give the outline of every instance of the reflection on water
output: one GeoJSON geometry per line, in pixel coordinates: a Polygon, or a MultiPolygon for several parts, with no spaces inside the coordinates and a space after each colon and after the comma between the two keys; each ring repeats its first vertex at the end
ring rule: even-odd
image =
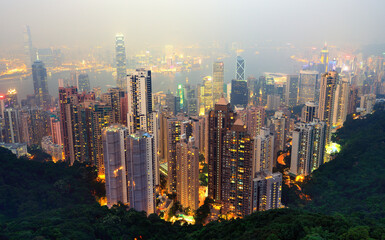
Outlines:
{"type": "MultiPolygon", "coordinates": [[[[255,50],[245,51],[242,55],[246,61],[245,66],[246,76],[253,76],[258,77],[264,72],[273,72],[294,73],[299,70],[300,65],[289,59],[294,50],[288,48],[282,49],[269,48],[267,49],[258,49],[258,55],[255,50]]],[[[203,76],[212,75],[212,63],[216,60],[213,58],[209,59],[205,59],[202,63],[201,69],[195,70],[189,72],[167,73],[153,73],[153,91],[175,91],[177,84],[185,83],[187,77],[190,84],[196,84],[201,83],[203,76]]],[[[32,75],[24,79],[0,80],[0,93],[4,93],[11,88],[16,88],[19,100],[24,98],[28,95],[33,94],[33,88],[32,75]]],[[[101,87],[103,92],[108,88],[115,85],[115,81],[112,72],[104,71],[99,72],[91,71],[85,71],[89,75],[91,87],[101,87]]],[[[54,73],[48,77],[48,86],[50,95],[58,97],[58,79],[70,79],[70,71],[62,71],[64,72],[54,73]]],[[[225,77],[224,82],[228,84],[235,75],[236,54],[231,56],[221,60],[225,63],[225,77]]]]}

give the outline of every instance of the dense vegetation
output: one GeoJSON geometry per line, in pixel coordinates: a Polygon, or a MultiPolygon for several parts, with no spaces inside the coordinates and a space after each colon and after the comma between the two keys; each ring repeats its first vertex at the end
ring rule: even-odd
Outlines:
{"type": "MultiPolygon", "coordinates": [[[[374,114],[368,115],[363,119],[354,120],[350,117],[346,122],[344,127],[338,130],[337,134],[334,137],[334,141],[342,145],[342,150],[333,161],[323,165],[310,176],[302,185],[302,192],[310,196],[311,200],[304,205],[304,208],[312,212],[317,212],[325,214],[331,214],[340,213],[357,219],[371,221],[371,219],[385,223],[385,111],[378,109],[374,114]]],[[[292,208],[295,204],[289,204],[292,208]]],[[[299,201],[295,201],[297,206],[299,201]]]]}
{"type": "MultiPolygon", "coordinates": [[[[303,193],[310,196],[311,201],[304,201],[298,198],[295,191],[285,190],[284,195],[285,202],[290,208],[251,214],[243,219],[213,222],[207,225],[182,226],[179,222],[172,224],[164,221],[154,214],[147,216],[142,212],[137,212],[121,205],[109,209],[98,205],[95,198],[103,196],[103,185],[97,181],[95,169],[80,163],[70,167],[63,163],[43,162],[36,153],[37,162],[25,159],[17,159],[10,151],[0,148],[0,239],[164,239],[371,239],[385,239],[385,111],[377,110],[373,115],[361,120],[348,120],[343,128],[339,130],[335,138],[342,146],[342,150],[335,160],[325,164],[301,185],[303,193]]],[[[206,204],[199,208],[200,215],[205,216],[210,207],[206,204]]],[[[204,219],[197,219],[199,223],[204,219]]]]}

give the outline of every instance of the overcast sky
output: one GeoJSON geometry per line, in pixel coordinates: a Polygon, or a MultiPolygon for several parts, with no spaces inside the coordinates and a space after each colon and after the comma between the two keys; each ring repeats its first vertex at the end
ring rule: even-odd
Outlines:
{"type": "Polygon", "coordinates": [[[345,42],[358,44],[385,43],[385,0],[379,0],[197,0],[105,0],[0,0],[0,49],[5,49],[22,47],[23,37],[22,33],[25,25],[30,25],[32,33],[33,42],[36,47],[61,46],[65,45],[70,47],[79,46],[113,46],[115,33],[120,32],[125,33],[128,48],[142,47],[144,43],[154,45],[202,42],[208,42],[214,40],[225,42],[260,42],[266,40],[276,40],[298,44],[318,44],[325,41],[332,43],[340,44],[345,42]]]}

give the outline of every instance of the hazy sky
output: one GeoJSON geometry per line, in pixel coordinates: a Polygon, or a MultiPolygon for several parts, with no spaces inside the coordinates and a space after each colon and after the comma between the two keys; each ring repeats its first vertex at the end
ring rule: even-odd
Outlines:
{"type": "Polygon", "coordinates": [[[120,32],[125,34],[127,48],[141,47],[144,43],[154,45],[202,42],[208,42],[214,40],[225,42],[235,41],[252,43],[267,40],[278,40],[282,42],[292,42],[298,44],[318,44],[325,41],[338,44],[346,42],[362,44],[377,43],[385,43],[385,0],[221,0],[107,0],[0,0],[0,49],[12,49],[22,47],[23,37],[23,28],[27,23],[31,27],[33,42],[36,47],[42,47],[66,45],[70,47],[81,46],[113,46],[115,33],[120,32]]]}

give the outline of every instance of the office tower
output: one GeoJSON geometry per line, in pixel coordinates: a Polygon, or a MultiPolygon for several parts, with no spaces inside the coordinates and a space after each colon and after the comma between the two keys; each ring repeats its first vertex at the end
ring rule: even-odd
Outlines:
{"type": "Polygon", "coordinates": [[[105,184],[106,190],[107,204],[109,207],[120,202],[126,205],[129,201],[128,196],[128,184],[126,163],[128,154],[127,149],[127,142],[129,133],[127,128],[121,125],[114,124],[104,129],[102,136],[104,156],[105,176],[105,184]]]}
{"type": "Polygon", "coordinates": [[[298,90],[299,76],[297,75],[288,75],[287,78],[285,93],[285,102],[286,106],[291,107],[293,107],[297,105],[298,90]]]}
{"type": "Polygon", "coordinates": [[[48,109],[50,102],[50,98],[48,93],[47,76],[47,72],[43,62],[39,61],[35,61],[33,65],[32,66],[32,71],[34,90],[35,97],[37,101],[36,102],[38,106],[44,109],[48,109]]]}
{"type": "Polygon", "coordinates": [[[108,126],[112,123],[112,110],[111,106],[106,103],[101,103],[93,101],[86,101],[81,105],[85,110],[85,120],[87,136],[87,140],[88,152],[89,156],[88,158],[91,163],[96,166],[99,172],[102,173],[104,172],[104,165],[102,143],[102,129],[108,126]]]}
{"type": "Polygon", "coordinates": [[[139,130],[137,133],[130,135],[128,129],[122,125],[114,124],[103,130],[102,136],[103,142],[106,187],[107,205],[111,206],[120,202],[126,204],[138,211],[144,211],[148,214],[154,213],[155,209],[153,177],[152,168],[152,150],[152,136],[139,130]]]}
{"type": "Polygon", "coordinates": [[[364,115],[372,113],[374,105],[375,105],[376,99],[376,95],[374,94],[364,94],[366,95],[362,95],[360,101],[360,110],[362,111],[362,115],[364,115]]]}
{"type": "Polygon", "coordinates": [[[187,106],[187,114],[190,116],[198,116],[199,112],[198,105],[199,107],[199,104],[197,90],[196,88],[190,87],[190,85],[186,85],[185,89],[185,93],[187,106]]]}
{"type": "MultiPolygon", "coordinates": [[[[203,82],[201,92],[201,102],[203,109],[203,114],[207,113],[208,111],[212,109],[214,104],[213,99],[213,83],[212,78],[211,76],[207,76],[203,78],[203,82]]],[[[202,111],[201,109],[200,112],[202,111]]]]}
{"type": "Polygon", "coordinates": [[[215,103],[222,97],[223,93],[224,75],[224,63],[222,62],[215,62],[213,65],[213,102],[215,103]]]}
{"type": "MultiPolygon", "coordinates": [[[[320,61],[322,65],[323,69],[322,69],[324,73],[328,72],[329,71],[328,67],[329,63],[329,59],[327,46],[325,42],[325,45],[323,49],[321,50],[320,57],[320,61]]],[[[334,69],[329,69],[332,70],[334,69]]]]}
{"type": "Polygon", "coordinates": [[[345,76],[341,76],[337,85],[336,86],[335,96],[334,101],[333,112],[332,125],[334,128],[338,128],[342,127],[346,119],[349,105],[349,93],[350,85],[347,78],[345,76]]]}
{"type": "Polygon", "coordinates": [[[223,158],[224,140],[224,136],[234,122],[235,115],[232,110],[230,104],[222,97],[215,105],[214,109],[210,111],[208,115],[207,132],[207,147],[208,174],[208,196],[214,200],[214,201],[219,202],[222,200],[222,174],[223,158]]]}
{"type": "Polygon", "coordinates": [[[91,88],[90,87],[90,83],[88,74],[79,74],[78,79],[78,84],[77,84],[79,92],[90,92],[91,88]]]}
{"type": "Polygon", "coordinates": [[[338,80],[338,73],[334,71],[326,73],[321,76],[320,95],[319,102],[318,117],[320,120],[325,122],[327,126],[326,135],[326,141],[325,146],[328,146],[331,140],[331,133],[333,116],[333,112],[334,102],[336,90],[336,84],[338,80]]]}
{"type": "Polygon", "coordinates": [[[318,95],[317,91],[318,87],[318,72],[314,71],[300,71],[298,97],[298,104],[303,104],[310,101],[318,101],[317,97],[318,95]]]}
{"type": "Polygon", "coordinates": [[[318,104],[314,102],[306,102],[304,107],[302,109],[301,121],[307,123],[313,122],[313,119],[317,117],[318,113],[318,104]]]}
{"type": "Polygon", "coordinates": [[[231,100],[231,87],[232,83],[231,82],[226,84],[226,88],[227,92],[226,90],[226,97],[227,95],[226,99],[229,103],[231,100]]]}
{"type": "Polygon", "coordinates": [[[309,175],[313,171],[319,167],[324,161],[325,145],[327,126],[324,122],[319,121],[318,119],[314,119],[314,121],[310,123],[298,123],[293,133],[292,144],[291,161],[290,172],[295,175],[309,175]]]}
{"type": "Polygon", "coordinates": [[[241,106],[245,108],[247,106],[248,102],[248,94],[247,81],[241,80],[235,80],[233,79],[231,83],[231,98],[230,96],[232,106],[237,106],[237,105],[241,106]]]}
{"type": "Polygon", "coordinates": [[[221,170],[221,189],[222,193],[221,200],[223,207],[222,211],[225,213],[232,213],[237,217],[241,217],[251,213],[251,195],[252,167],[253,163],[252,159],[253,151],[253,141],[247,131],[246,127],[241,119],[239,117],[230,128],[225,132],[223,139],[223,145],[221,151],[223,151],[222,162],[220,166],[221,170]]]}
{"type": "Polygon", "coordinates": [[[4,124],[5,134],[4,139],[5,143],[20,143],[20,130],[19,117],[19,113],[17,109],[10,108],[6,108],[4,112],[4,124]]]}
{"type": "Polygon", "coordinates": [[[252,195],[252,212],[259,211],[265,211],[267,210],[281,208],[282,181],[282,174],[278,172],[276,173],[272,173],[268,171],[262,171],[257,173],[253,180],[252,195]]]}
{"type": "Polygon", "coordinates": [[[180,142],[176,145],[177,175],[177,198],[183,207],[190,207],[194,211],[198,208],[199,202],[199,151],[195,144],[194,137],[186,138],[186,135],[182,135],[180,142]]]}
{"type": "Polygon", "coordinates": [[[149,114],[151,114],[153,110],[152,107],[152,90],[151,75],[151,71],[143,69],[138,69],[133,73],[128,75],[128,84],[127,88],[128,104],[128,114],[127,118],[128,126],[130,133],[132,133],[138,130],[148,131],[149,119],[149,114]]]}
{"type": "Polygon", "coordinates": [[[273,168],[274,160],[274,148],[275,150],[274,143],[274,134],[270,132],[271,131],[267,128],[262,128],[259,135],[254,139],[254,147],[253,164],[253,168],[252,170],[253,174],[265,170],[272,172],[273,168]]]}
{"type": "MultiPolygon", "coordinates": [[[[286,148],[286,143],[288,132],[289,125],[288,116],[287,116],[281,111],[277,111],[271,119],[271,122],[273,126],[274,132],[274,136],[275,142],[274,147],[275,145],[274,154],[274,159],[276,159],[278,150],[279,151],[284,151],[286,148]]],[[[275,161],[274,164],[275,166],[275,161]]]]}
{"type": "Polygon", "coordinates": [[[124,36],[120,33],[116,35],[115,42],[116,60],[116,64],[117,74],[116,79],[117,87],[125,91],[127,88],[127,82],[126,61],[126,54],[125,49],[124,36]]]}
{"type": "Polygon", "coordinates": [[[142,131],[140,131],[130,135],[127,140],[127,145],[126,149],[127,157],[126,169],[127,173],[127,189],[129,205],[132,208],[138,211],[145,211],[148,215],[155,212],[155,191],[153,165],[154,147],[153,149],[154,144],[152,135],[142,131]]]}
{"type": "Polygon", "coordinates": [[[243,80],[247,79],[245,77],[245,63],[244,59],[240,56],[237,57],[236,68],[236,80],[243,80]]]}
{"type": "Polygon", "coordinates": [[[51,131],[50,129],[52,140],[53,143],[58,145],[62,145],[62,133],[61,126],[59,118],[55,115],[51,115],[49,119],[50,125],[51,131]]]}
{"type": "Polygon", "coordinates": [[[24,50],[27,57],[26,65],[29,66],[31,66],[34,62],[36,59],[36,52],[34,48],[33,48],[31,35],[30,28],[27,24],[25,31],[24,32],[24,50]]]}
{"type": "Polygon", "coordinates": [[[248,106],[246,109],[237,112],[237,115],[239,115],[244,123],[246,124],[248,132],[250,133],[252,139],[259,135],[261,128],[265,126],[265,119],[266,115],[265,112],[265,108],[261,107],[248,106]]]}

